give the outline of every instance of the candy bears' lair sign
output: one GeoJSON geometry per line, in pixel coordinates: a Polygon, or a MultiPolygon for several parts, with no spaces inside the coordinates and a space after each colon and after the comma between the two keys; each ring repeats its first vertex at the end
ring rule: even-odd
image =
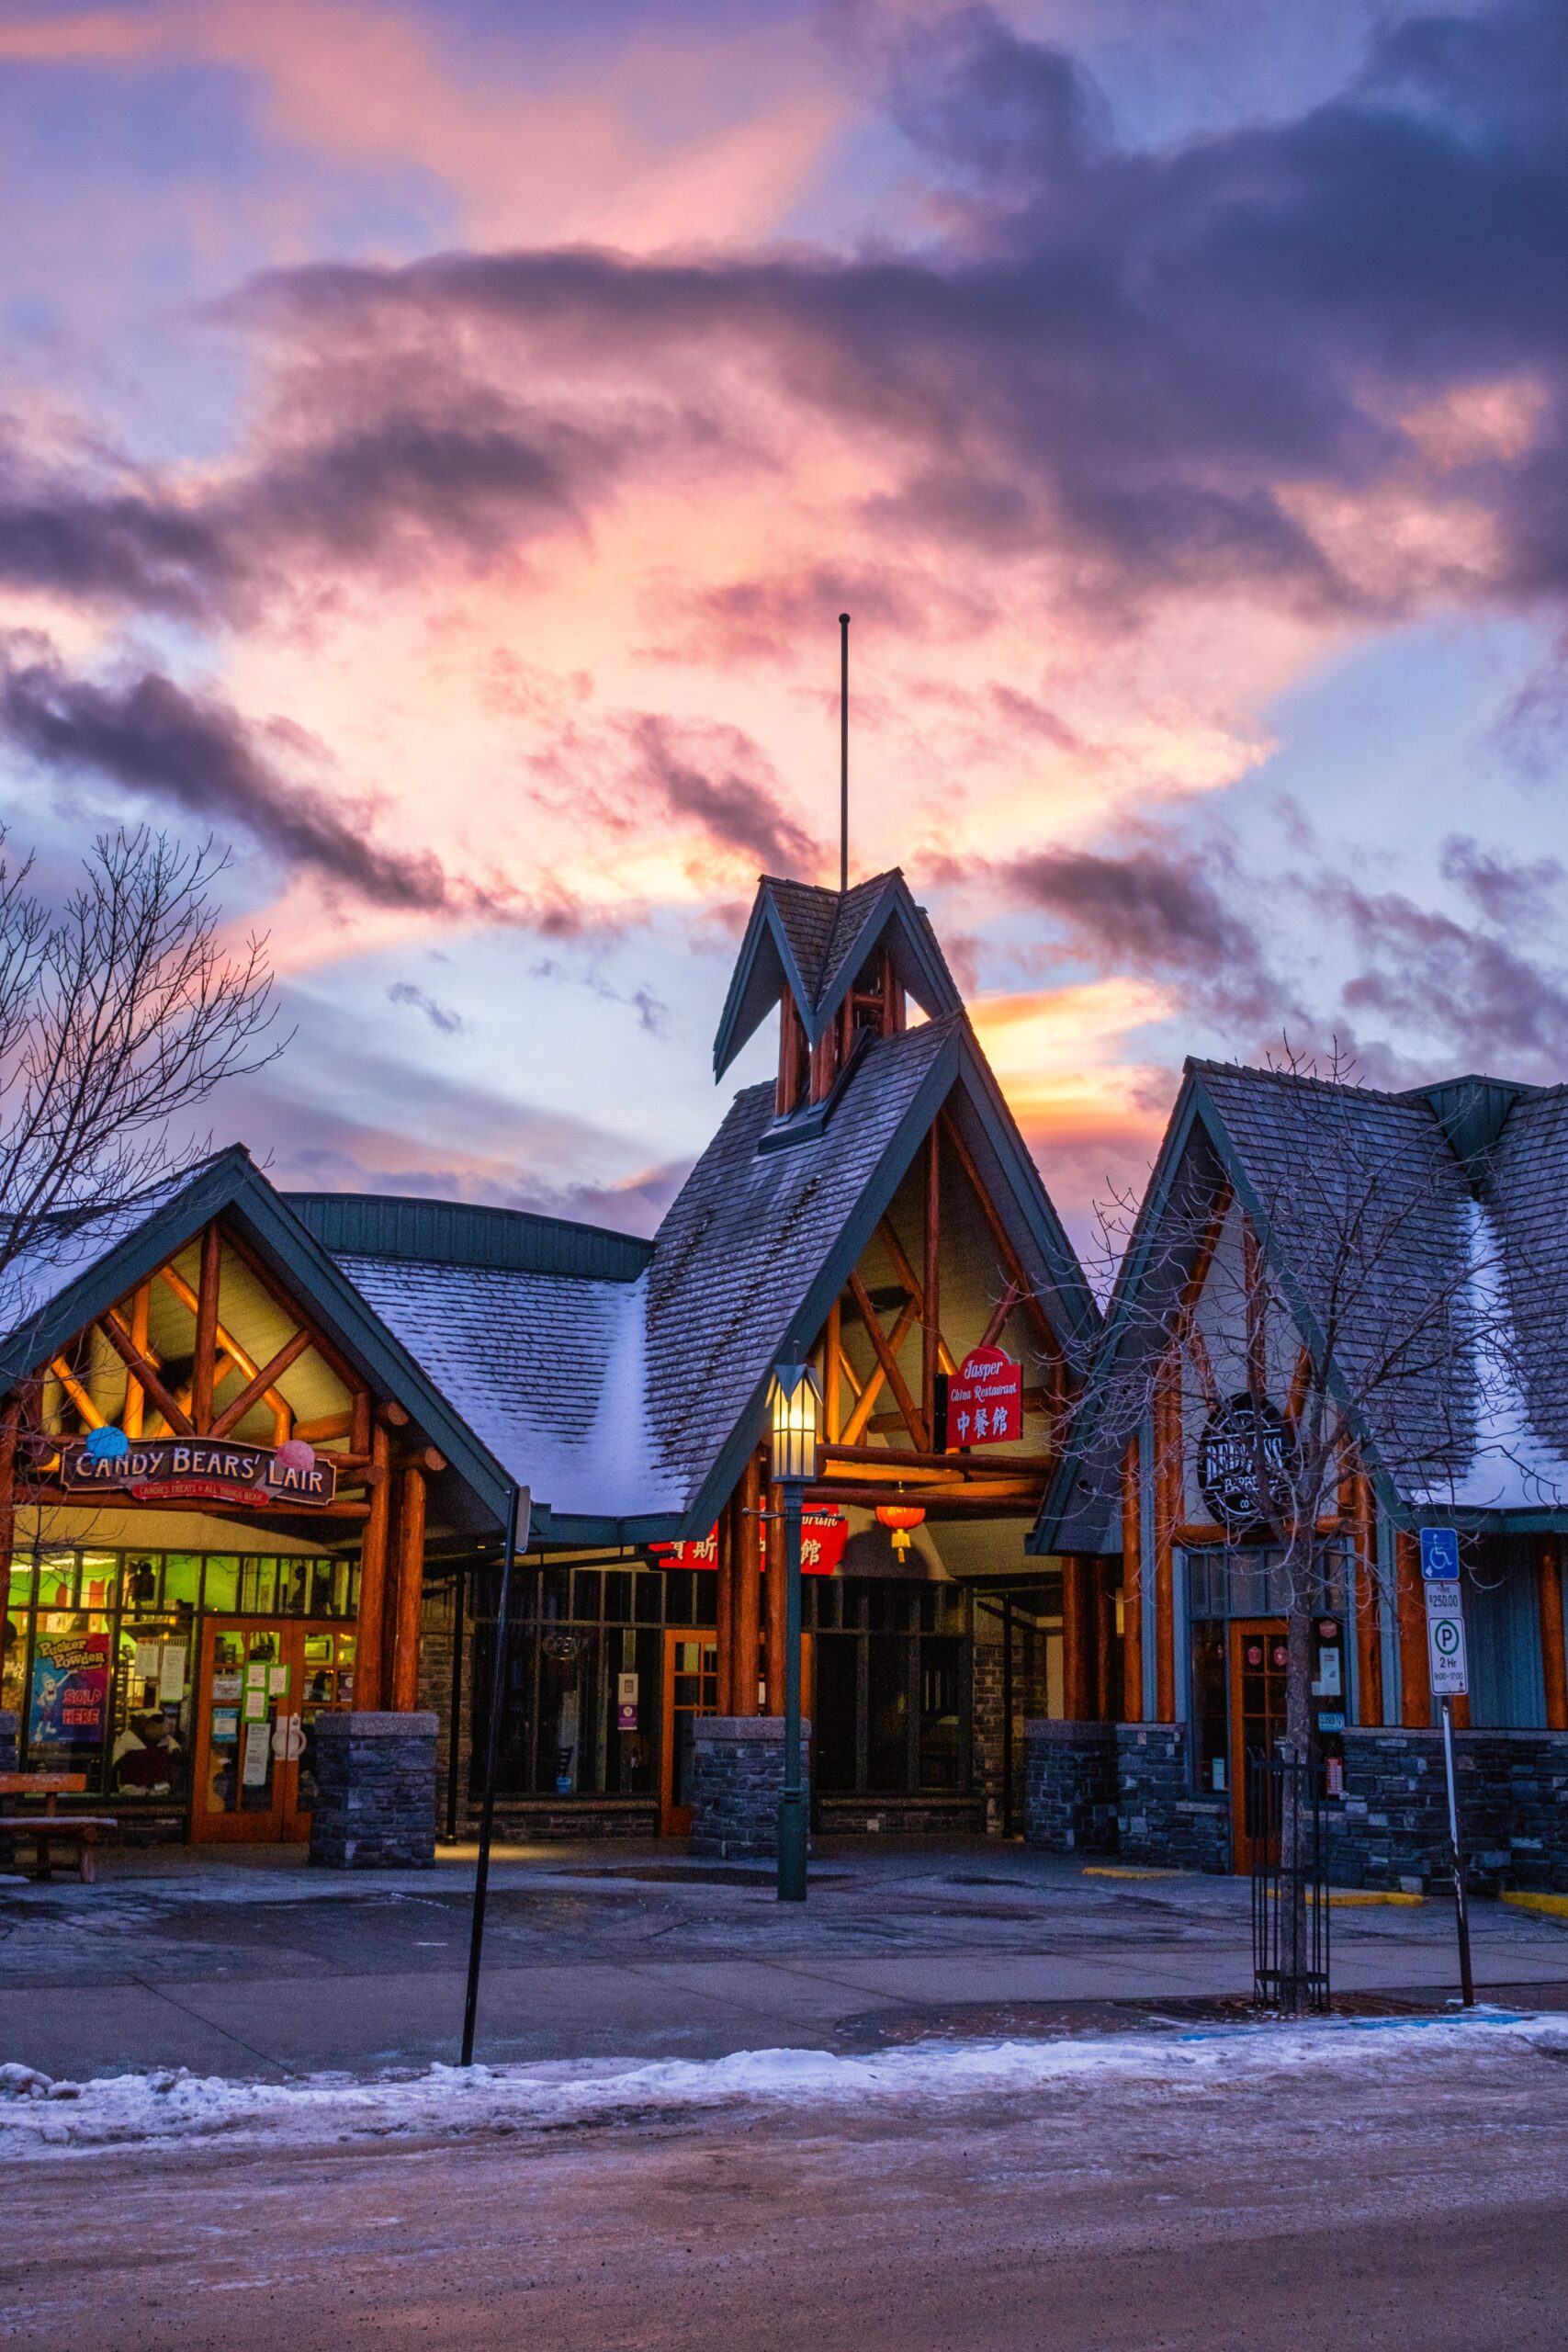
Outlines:
{"type": "Polygon", "coordinates": [[[308,1466],[280,1449],[197,1438],[180,1438],[132,1444],[123,1453],[95,1459],[85,1445],[67,1445],[61,1450],[61,1483],[73,1491],[127,1490],[136,1500],[212,1499],[264,1506],[277,1501],[326,1507],[335,1499],[335,1467],[329,1455],[315,1454],[308,1466]]]}

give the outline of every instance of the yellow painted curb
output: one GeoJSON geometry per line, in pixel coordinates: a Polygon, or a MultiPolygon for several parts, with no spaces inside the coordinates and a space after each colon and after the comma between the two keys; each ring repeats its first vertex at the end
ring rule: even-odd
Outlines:
{"type": "Polygon", "coordinates": [[[1124,1880],[1166,1879],[1184,1878],[1191,1873],[1177,1869],[1095,1866],[1084,1866],[1082,1875],[1124,1880]]]}
{"type": "MultiPolygon", "coordinates": [[[[1423,1894],[1400,1891],[1363,1890],[1330,1890],[1327,1899],[1330,1907],[1357,1907],[1387,1906],[1414,1907],[1422,1905],[1427,1899],[1423,1894]]],[[[1316,1904],[1316,1894],[1309,1888],[1307,1898],[1309,1904],[1316,1904]]],[[[1277,1899],[1277,1890],[1271,1887],[1268,1891],[1269,1900],[1277,1899]]]]}
{"type": "Polygon", "coordinates": [[[1506,1905],[1554,1917],[1568,1917],[1568,1894],[1521,1891],[1511,1891],[1503,1893],[1501,1900],[1506,1905]]]}

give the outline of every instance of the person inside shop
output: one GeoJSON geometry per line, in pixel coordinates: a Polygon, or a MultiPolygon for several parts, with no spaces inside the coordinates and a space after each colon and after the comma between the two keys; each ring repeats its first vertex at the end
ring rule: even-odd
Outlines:
{"type": "Polygon", "coordinates": [[[173,1792],[183,1767],[183,1750],[166,1716],[162,1712],[149,1711],[131,1717],[125,1732],[116,1743],[114,1760],[116,1782],[120,1789],[151,1794],[173,1792]]]}

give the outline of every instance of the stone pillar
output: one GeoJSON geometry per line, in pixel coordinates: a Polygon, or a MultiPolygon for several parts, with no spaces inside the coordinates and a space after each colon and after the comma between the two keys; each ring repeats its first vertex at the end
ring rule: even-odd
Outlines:
{"type": "Polygon", "coordinates": [[[343,1712],[316,1716],[316,1794],[311,1818],[310,1862],[336,1868],[429,1866],[434,1860],[437,1716],[433,1713],[343,1712]]]}
{"type": "Polygon", "coordinates": [[[1117,1849],[1117,1726],[1109,1723],[1031,1720],[1024,1726],[1023,1835],[1027,1845],[1053,1851],[1111,1852],[1117,1849]]]}
{"type": "MultiPolygon", "coordinates": [[[[784,1721],[774,1716],[707,1716],[694,1717],[691,1791],[693,1808],[692,1850],[726,1859],[759,1858],[775,1855],[777,1818],[784,1783],[784,1721]]],[[[803,1722],[803,1776],[808,1776],[810,1724],[803,1722]]]]}
{"type": "Polygon", "coordinates": [[[1230,1870],[1231,1797],[1193,1793],[1188,1758],[1188,1728],[1184,1724],[1153,1724],[1117,1726],[1118,1820],[1120,1851],[1123,1857],[1157,1865],[1223,1874],[1230,1870]]]}

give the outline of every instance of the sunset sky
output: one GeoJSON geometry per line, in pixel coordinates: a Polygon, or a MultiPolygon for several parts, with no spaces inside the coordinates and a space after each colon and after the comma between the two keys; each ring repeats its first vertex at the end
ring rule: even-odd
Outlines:
{"type": "Polygon", "coordinates": [[[1534,1081],[1568,1076],[1562,798],[1568,676],[1568,12],[1560,0],[1432,13],[1346,0],[1029,0],[1006,7],[795,0],[177,0],[86,7],[0,0],[0,805],[51,888],[105,824],[138,820],[232,843],[229,914],[270,933],[293,1044],[214,1112],[287,1184],[440,1193],[649,1228],[720,1114],[708,1057],[728,967],[759,869],[836,877],[838,611],[854,614],[853,871],[900,863],[933,916],[1001,1079],[1065,1212],[1143,1174],[1188,1051],[1242,1058],[1339,1038],[1380,1085],[1479,1068],[1534,1081]]]}

